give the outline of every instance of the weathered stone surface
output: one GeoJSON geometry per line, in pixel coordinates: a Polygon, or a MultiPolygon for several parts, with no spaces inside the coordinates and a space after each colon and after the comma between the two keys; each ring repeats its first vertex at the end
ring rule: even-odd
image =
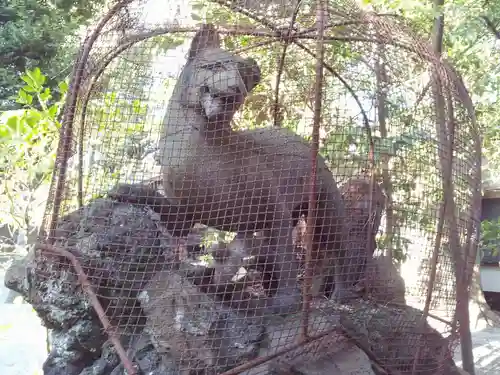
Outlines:
{"type": "Polygon", "coordinates": [[[359,285],[373,300],[381,304],[392,303],[404,305],[406,304],[405,293],[405,284],[403,279],[390,259],[384,256],[375,256],[372,258],[368,259],[364,280],[359,285]]]}
{"type": "Polygon", "coordinates": [[[442,369],[444,375],[458,375],[458,370],[452,358],[449,341],[429,325],[420,310],[407,306],[398,307],[390,305],[375,304],[368,301],[359,300],[351,305],[341,307],[341,321],[351,336],[368,345],[375,356],[383,367],[390,371],[396,371],[402,374],[411,374],[413,365],[418,350],[420,347],[420,358],[416,365],[416,373],[422,375],[431,375],[436,374],[438,369],[442,369]]]}
{"type": "MultiPolygon", "coordinates": [[[[83,209],[60,219],[55,246],[72,252],[82,265],[111,322],[121,334],[121,342],[128,356],[141,372],[154,375],[217,374],[261,356],[272,354],[297,342],[300,336],[301,314],[263,319],[245,317],[245,312],[232,310],[200,291],[192,282],[193,269],[206,266],[189,262],[190,239],[175,239],[160,227],[157,215],[145,208],[98,199],[83,209]]],[[[417,364],[417,374],[434,375],[441,363],[445,375],[460,375],[459,371],[451,359],[447,341],[423,320],[421,312],[412,308],[378,304],[374,301],[355,300],[348,306],[321,299],[315,302],[309,321],[311,336],[331,329],[327,335],[243,373],[248,374],[372,374],[373,357],[380,367],[410,375],[418,346],[422,346],[420,360],[417,364]]],[[[86,295],[79,286],[75,271],[63,257],[45,252],[36,256],[32,253],[9,268],[5,280],[6,286],[22,294],[33,306],[47,327],[52,328],[52,350],[44,365],[45,375],[123,375],[125,371],[86,295]]],[[[377,278],[386,271],[381,266],[374,274],[377,278]]]]}
{"type": "MultiPolygon", "coordinates": [[[[309,325],[308,333],[311,338],[328,331],[326,335],[303,346],[294,348],[278,358],[243,373],[247,375],[267,374],[277,374],[281,375],[290,374],[316,375],[325,374],[373,375],[371,368],[371,363],[366,354],[352,343],[339,331],[340,317],[338,311],[332,310],[325,314],[323,309],[326,304],[322,303],[309,315],[309,325]]],[[[271,355],[288,348],[299,342],[301,333],[302,314],[295,314],[284,318],[275,317],[269,320],[267,327],[268,343],[261,350],[260,356],[271,355]]],[[[332,305],[328,301],[326,305],[332,305]]]]}
{"type": "Polygon", "coordinates": [[[171,355],[178,360],[181,369],[194,369],[199,368],[210,373],[219,373],[255,358],[258,354],[261,343],[264,337],[265,329],[262,319],[256,318],[246,318],[224,307],[205,294],[200,293],[197,287],[191,284],[188,278],[170,271],[165,271],[157,274],[148,285],[140,298],[147,320],[144,332],[149,334],[157,351],[171,355]]]}
{"type": "MultiPolygon", "coordinates": [[[[120,204],[104,199],[97,199],[87,206],[60,219],[56,232],[54,246],[70,252],[77,258],[84,269],[109,318],[117,325],[126,322],[134,326],[140,325],[145,318],[135,296],[158,270],[173,264],[177,243],[168,234],[163,232],[156,215],[150,210],[125,204],[120,204]]],[[[26,258],[15,263],[6,273],[5,285],[21,294],[31,303],[46,326],[52,330],[52,351],[44,366],[45,375],[60,374],[80,374],[85,367],[91,366],[99,356],[106,336],[91,304],[79,285],[77,277],[68,260],[55,253],[44,252],[39,255],[31,252],[26,258]]]]}

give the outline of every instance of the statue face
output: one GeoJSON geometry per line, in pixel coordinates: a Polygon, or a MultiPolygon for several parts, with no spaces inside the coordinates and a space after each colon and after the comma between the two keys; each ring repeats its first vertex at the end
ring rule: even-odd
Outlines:
{"type": "Polygon", "coordinates": [[[250,58],[244,58],[221,48],[217,32],[211,25],[204,25],[197,33],[192,42],[187,63],[183,70],[181,98],[183,104],[190,106],[201,106],[208,119],[214,118],[224,112],[236,112],[248,94],[260,81],[260,70],[256,61],[250,58]]]}

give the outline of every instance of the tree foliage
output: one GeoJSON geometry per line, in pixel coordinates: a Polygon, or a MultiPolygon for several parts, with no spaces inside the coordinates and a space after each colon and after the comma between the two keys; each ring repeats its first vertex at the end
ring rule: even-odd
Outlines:
{"type": "Polygon", "coordinates": [[[53,100],[53,92],[47,85],[47,77],[41,73],[40,69],[36,68],[22,75],[20,80],[24,86],[18,91],[17,102],[22,108],[18,110],[7,111],[1,114],[0,119],[0,192],[1,200],[0,207],[6,208],[8,212],[3,212],[0,219],[0,224],[6,224],[15,228],[27,230],[33,226],[34,214],[43,212],[45,197],[40,197],[37,193],[40,188],[47,187],[53,170],[59,136],[60,124],[58,118],[68,86],[64,81],[59,84],[57,90],[58,100],[53,100]]]}
{"type": "Polygon", "coordinates": [[[82,27],[99,14],[98,9],[108,0],[58,0],[54,1],[38,0],[0,0],[0,57],[0,109],[7,109],[19,107],[15,100],[21,84],[19,78],[28,69],[40,68],[47,76],[47,87],[54,88],[71,73],[72,63],[79,41],[78,34],[82,31],[82,27]]]}

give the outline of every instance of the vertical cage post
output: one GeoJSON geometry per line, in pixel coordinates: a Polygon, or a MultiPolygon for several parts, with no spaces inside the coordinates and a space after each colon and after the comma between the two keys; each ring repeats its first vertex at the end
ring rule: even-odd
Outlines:
{"type": "Polygon", "coordinates": [[[312,255],[313,233],[315,225],[317,211],[316,208],[316,188],[317,160],[319,149],[319,134],[321,119],[323,82],[324,39],[324,32],[326,20],[326,5],[324,0],[318,0],[316,14],[317,38],[317,51],[316,70],[314,98],[315,102],[314,107],[314,115],[311,146],[311,176],[310,174],[308,213],[306,224],[306,244],[305,267],[305,274],[303,286],[303,299],[301,332],[302,340],[306,340],[308,336],[309,314],[311,295],[310,291],[312,280],[312,255]]]}

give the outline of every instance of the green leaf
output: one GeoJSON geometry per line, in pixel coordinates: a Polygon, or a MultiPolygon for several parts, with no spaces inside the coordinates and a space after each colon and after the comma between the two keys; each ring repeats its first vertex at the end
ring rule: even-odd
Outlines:
{"type": "Polygon", "coordinates": [[[48,108],[48,114],[51,119],[55,119],[57,116],[59,108],[58,104],[54,104],[48,108]]]}
{"type": "Polygon", "coordinates": [[[183,44],[184,42],[184,38],[181,38],[169,36],[159,36],[157,40],[158,40],[158,48],[163,51],[167,51],[175,48],[183,44]]]}
{"type": "Polygon", "coordinates": [[[136,99],[137,100],[134,100],[132,104],[133,112],[135,114],[141,114],[143,112],[143,108],[140,100],[136,99]]]}
{"type": "Polygon", "coordinates": [[[63,81],[64,82],[60,82],[58,85],[59,91],[60,89],[61,94],[66,94],[68,90],[68,86],[67,82],[63,81]]]}
{"type": "Polygon", "coordinates": [[[224,42],[225,48],[230,49],[230,50],[235,48],[234,40],[230,37],[226,37],[225,39],[224,37],[224,42]]]}
{"type": "Polygon", "coordinates": [[[27,105],[31,105],[33,100],[33,98],[30,94],[26,93],[23,89],[20,89],[18,95],[17,102],[21,104],[27,105]]]}
{"type": "Polygon", "coordinates": [[[28,125],[33,128],[40,122],[42,118],[42,114],[37,110],[31,109],[32,110],[28,110],[25,116],[25,120],[28,125]]]}
{"type": "Polygon", "coordinates": [[[21,79],[25,82],[32,92],[40,92],[38,91],[42,88],[37,85],[37,83],[28,75],[26,74],[21,76],[21,79]]]}
{"type": "Polygon", "coordinates": [[[39,90],[37,90],[31,86],[30,85],[26,85],[22,87],[23,90],[28,93],[35,93],[39,90]]]}
{"type": "Polygon", "coordinates": [[[45,88],[45,90],[41,93],[39,94],[40,98],[43,102],[45,102],[51,98],[51,93],[50,88],[45,88]]]}
{"type": "Polygon", "coordinates": [[[197,21],[203,20],[202,19],[199,15],[195,13],[191,13],[191,16],[192,20],[197,21]]]}
{"type": "Polygon", "coordinates": [[[247,36],[242,36],[239,40],[240,45],[243,47],[244,47],[248,46],[250,38],[247,36]]]}
{"type": "Polygon", "coordinates": [[[31,70],[27,70],[26,75],[28,75],[33,81],[33,82],[37,85],[33,87],[40,87],[40,88],[45,84],[46,80],[46,76],[42,74],[40,68],[36,67],[35,69],[31,70]]]}
{"type": "Polygon", "coordinates": [[[6,122],[6,126],[12,130],[12,131],[17,132],[19,129],[21,122],[21,120],[19,116],[15,115],[13,116],[8,118],[8,119],[6,122]]]}
{"type": "Polygon", "coordinates": [[[112,92],[108,94],[107,93],[104,99],[104,102],[105,106],[110,107],[116,102],[117,94],[116,92],[112,92]]]}

